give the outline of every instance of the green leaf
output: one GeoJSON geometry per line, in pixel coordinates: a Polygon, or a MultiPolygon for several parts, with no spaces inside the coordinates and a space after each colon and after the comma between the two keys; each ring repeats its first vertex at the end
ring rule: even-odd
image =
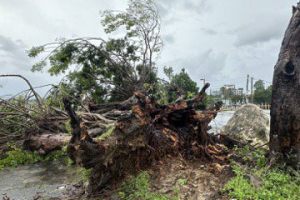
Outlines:
{"type": "Polygon", "coordinates": [[[44,46],[36,46],[38,47],[33,47],[28,51],[27,52],[29,57],[35,57],[39,54],[44,51],[44,46]]]}

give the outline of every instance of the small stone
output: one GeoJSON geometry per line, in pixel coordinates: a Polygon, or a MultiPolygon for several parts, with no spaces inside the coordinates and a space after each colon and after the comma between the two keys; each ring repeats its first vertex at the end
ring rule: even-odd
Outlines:
{"type": "Polygon", "coordinates": [[[66,186],[64,184],[63,186],[59,186],[57,189],[61,190],[66,188],[66,186]]]}
{"type": "Polygon", "coordinates": [[[37,194],[32,198],[35,200],[37,200],[41,198],[42,196],[38,194],[37,194]]]}

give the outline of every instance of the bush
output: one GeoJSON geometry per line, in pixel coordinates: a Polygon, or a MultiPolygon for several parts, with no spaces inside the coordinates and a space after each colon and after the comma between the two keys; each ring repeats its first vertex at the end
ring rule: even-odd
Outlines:
{"type": "Polygon", "coordinates": [[[4,168],[5,167],[17,167],[18,165],[29,164],[33,164],[41,161],[44,159],[36,152],[32,153],[26,152],[18,148],[14,148],[14,150],[7,152],[7,157],[1,160],[0,161],[0,170],[4,168]]]}
{"type": "Polygon", "coordinates": [[[38,152],[28,152],[24,151],[19,148],[13,147],[12,146],[13,150],[7,152],[5,157],[4,158],[0,160],[0,170],[1,170],[5,167],[16,167],[20,165],[30,164],[34,164],[40,162],[49,162],[57,160],[61,160],[65,161],[68,165],[71,161],[67,156],[66,150],[66,146],[60,150],[52,152],[48,155],[45,157],[41,156],[38,152]]]}
{"type": "Polygon", "coordinates": [[[241,199],[266,199],[271,200],[275,199],[277,200],[284,199],[295,200],[300,198],[300,192],[299,177],[292,177],[288,174],[276,168],[272,169],[268,169],[266,166],[266,161],[263,150],[250,151],[248,147],[240,150],[238,155],[242,156],[243,160],[247,162],[249,168],[253,166],[251,170],[246,168],[242,169],[233,163],[232,167],[236,177],[233,178],[224,186],[223,191],[227,191],[232,198],[241,199]],[[256,188],[250,181],[247,174],[248,170],[260,179],[262,180],[263,184],[259,187],[256,188]]]}
{"type": "Polygon", "coordinates": [[[254,196],[255,192],[255,190],[254,188],[249,181],[244,178],[245,174],[240,168],[235,165],[233,166],[233,170],[236,176],[229,181],[224,187],[225,192],[226,191],[229,191],[229,195],[235,198],[240,199],[250,199],[254,196]]]}

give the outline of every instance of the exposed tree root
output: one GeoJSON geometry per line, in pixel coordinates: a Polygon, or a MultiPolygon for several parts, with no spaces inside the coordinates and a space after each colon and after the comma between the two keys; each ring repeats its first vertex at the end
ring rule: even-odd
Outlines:
{"type": "Polygon", "coordinates": [[[74,112],[69,101],[65,100],[65,108],[71,118],[71,125],[73,129],[72,137],[68,146],[68,155],[74,162],[83,167],[88,169],[93,168],[87,189],[87,194],[94,194],[100,191],[100,189],[128,174],[134,173],[147,168],[167,155],[179,155],[186,159],[194,158],[224,160],[223,153],[223,146],[215,144],[213,136],[207,134],[208,124],[216,115],[219,107],[213,107],[209,110],[201,112],[196,112],[195,108],[204,98],[205,89],[209,87],[208,83],[194,99],[186,100],[181,99],[171,104],[161,106],[155,103],[154,99],[149,98],[140,92],[135,92],[134,97],[132,102],[136,102],[132,108],[132,113],[118,119],[116,125],[114,132],[110,135],[98,141],[93,140],[88,133],[85,127],[85,123],[74,112]]]}

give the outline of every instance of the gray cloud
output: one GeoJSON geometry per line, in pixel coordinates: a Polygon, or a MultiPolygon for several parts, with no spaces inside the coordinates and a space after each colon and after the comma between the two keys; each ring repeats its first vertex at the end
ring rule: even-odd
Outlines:
{"type": "Polygon", "coordinates": [[[169,0],[166,0],[162,1],[156,1],[156,2],[160,15],[164,18],[168,17],[172,12],[174,10],[178,11],[179,10],[182,12],[186,12],[190,13],[191,11],[201,15],[210,10],[211,9],[211,5],[208,0],[191,0],[179,1],[169,0]]]}
{"type": "Polygon", "coordinates": [[[284,29],[281,27],[285,27],[286,22],[281,23],[279,22],[275,23],[271,22],[267,23],[262,22],[260,23],[255,23],[249,24],[246,26],[241,27],[237,30],[236,31],[237,40],[235,44],[237,46],[241,46],[252,45],[267,42],[274,39],[278,39],[282,38],[284,33],[284,29]]]}
{"type": "MultiPolygon", "coordinates": [[[[15,52],[19,50],[19,44],[17,44],[14,40],[13,42],[10,38],[2,36],[1,34],[0,37],[0,49],[4,51],[11,52],[15,52]]],[[[19,39],[18,41],[20,41],[19,39]]]]}
{"type": "Polygon", "coordinates": [[[216,35],[218,32],[212,29],[208,28],[202,28],[204,27],[200,28],[200,30],[206,34],[211,35],[216,35]]]}
{"type": "Polygon", "coordinates": [[[0,59],[3,69],[4,67],[9,68],[14,67],[14,68],[22,70],[29,70],[30,66],[30,60],[25,51],[25,49],[28,49],[28,46],[21,40],[12,40],[11,38],[0,35],[0,51],[3,55],[0,59]]]}
{"type": "Polygon", "coordinates": [[[169,35],[164,35],[162,38],[164,42],[170,44],[174,43],[175,38],[174,37],[172,34],[167,34],[169,35]]]}
{"type": "Polygon", "coordinates": [[[165,3],[167,2],[162,2],[156,1],[156,6],[157,4],[158,11],[161,17],[163,18],[167,16],[169,12],[167,8],[169,6],[165,3]]]}
{"type": "Polygon", "coordinates": [[[208,49],[196,55],[195,55],[187,57],[184,59],[177,60],[177,59],[171,62],[171,66],[173,66],[175,70],[175,71],[179,71],[183,68],[185,68],[188,73],[193,80],[197,82],[199,86],[202,86],[202,81],[200,81],[201,78],[205,78],[209,83],[213,82],[217,80],[224,80],[224,76],[226,76],[227,75],[223,73],[223,71],[226,67],[226,63],[227,57],[226,53],[221,52],[217,53],[212,49],[208,49]]]}
{"type": "Polygon", "coordinates": [[[208,0],[199,0],[201,1],[197,0],[199,1],[184,1],[184,6],[187,10],[194,11],[199,14],[201,15],[202,14],[211,9],[211,7],[209,3],[208,4],[208,0]]]}
{"type": "Polygon", "coordinates": [[[29,47],[21,40],[15,40],[15,41],[8,37],[7,37],[0,35],[0,50],[1,50],[10,54],[13,56],[17,56],[24,55],[25,51],[22,51],[25,49],[29,47]]]}
{"type": "MultiPolygon", "coordinates": [[[[14,40],[8,37],[0,35],[0,64],[1,74],[20,74],[27,78],[34,86],[38,86],[51,83],[54,83],[61,79],[61,77],[51,77],[47,74],[35,73],[31,73],[30,69],[33,63],[32,59],[28,57],[25,51],[29,46],[25,44],[22,40],[14,40]]],[[[28,89],[28,85],[22,79],[9,77],[7,78],[0,78],[0,84],[3,88],[0,88],[0,96],[7,95],[12,96],[17,93],[28,89]]],[[[40,92],[43,94],[50,88],[43,88],[36,91],[40,92]]]]}

